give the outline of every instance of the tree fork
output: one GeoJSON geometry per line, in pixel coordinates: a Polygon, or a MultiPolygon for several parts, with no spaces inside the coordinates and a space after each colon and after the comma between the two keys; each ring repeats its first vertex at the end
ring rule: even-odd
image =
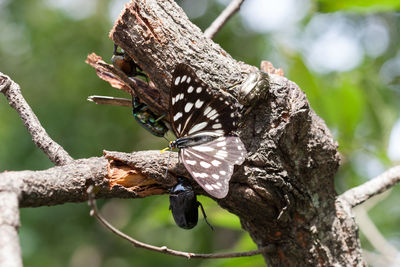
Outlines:
{"type": "MultiPolygon", "coordinates": [[[[340,156],[337,150],[337,145],[323,120],[319,118],[311,108],[305,95],[296,84],[278,75],[270,74],[270,87],[266,98],[251,109],[244,117],[239,134],[248,151],[248,157],[244,164],[237,169],[231,181],[229,195],[225,198],[217,201],[222,207],[239,216],[243,228],[248,232],[259,247],[274,245],[276,250],[263,253],[266,262],[271,266],[361,266],[365,265],[362,258],[357,226],[353,218],[350,205],[337,197],[334,187],[333,179],[339,165],[340,156]]],[[[116,44],[123,48],[148,75],[160,92],[159,102],[163,107],[168,107],[169,86],[173,69],[179,63],[189,64],[195,69],[199,77],[213,88],[229,88],[242,81],[246,73],[254,68],[234,59],[217,44],[205,37],[199,28],[190,22],[180,7],[174,1],[139,0],[129,3],[110,32],[110,36],[116,44]]]]}

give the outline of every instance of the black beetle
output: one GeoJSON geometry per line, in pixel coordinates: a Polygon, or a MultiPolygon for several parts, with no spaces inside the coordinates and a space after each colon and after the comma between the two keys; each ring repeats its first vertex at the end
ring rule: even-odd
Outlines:
{"type": "Polygon", "coordinates": [[[214,229],[209,223],[203,207],[201,203],[197,201],[197,197],[191,185],[188,180],[182,177],[178,177],[178,183],[171,188],[169,197],[170,201],[170,205],[169,208],[172,212],[172,214],[176,224],[180,227],[184,229],[191,229],[197,225],[198,219],[198,207],[200,206],[202,212],[205,220],[212,230],[214,229]]]}

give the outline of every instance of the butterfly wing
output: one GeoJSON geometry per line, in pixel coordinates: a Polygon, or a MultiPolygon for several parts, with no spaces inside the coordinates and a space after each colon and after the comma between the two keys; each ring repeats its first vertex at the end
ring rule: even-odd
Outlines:
{"type": "Polygon", "coordinates": [[[194,135],[200,132],[211,132],[217,135],[226,135],[233,131],[236,127],[236,122],[239,116],[238,110],[238,102],[232,97],[226,94],[221,93],[217,96],[214,96],[206,84],[201,81],[190,67],[184,64],[178,64],[174,71],[170,93],[170,115],[172,128],[176,136],[179,137],[190,135],[194,135]]]}
{"type": "Polygon", "coordinates": [[[179,152],[180,157],[186,168],[199,185],[207,192],[214,197],[219,198],[224,198],[227,194],[229,190],[229,181],[233,173],[234,168],[233,165],[241,165],[245,159],[246,151],[244,145],[239,137],[231,136],[222,136],[210,142],[200,145],[181,149],[179,152]]]}

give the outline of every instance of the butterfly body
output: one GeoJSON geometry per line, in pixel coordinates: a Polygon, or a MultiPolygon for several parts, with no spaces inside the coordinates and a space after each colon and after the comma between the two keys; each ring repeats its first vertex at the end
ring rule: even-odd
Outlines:
{"type": "Polygon", "coordinates": [[[178,148],[178,149],[196,146],[199,145],[210,142],[217,138],[216,136],[201,134],[203,135],[201,135],[186,137],[179,138],[172,142],[171,141],[170,148],[178,148]]]}
{"type": "Polygon", "coordinates": [[[171,127],[178,139],[170,143],[169,148],[179,148],[179,157],[190,174],[203,189],[211,195],[217,198],[224,198],[227,194],[229,190],[229,181],[233,173],[234,167],[232,166],[242,164],[246,155],[246,150],[243,143],[234,133],[239,118],[237,101],[232,97],[223,93],[215,94],[209,89],[207,85],[200,80],[192,69],[188,65],[182,64],[178,64],[174,71],[170,93],[170,109],[171,127]]]}

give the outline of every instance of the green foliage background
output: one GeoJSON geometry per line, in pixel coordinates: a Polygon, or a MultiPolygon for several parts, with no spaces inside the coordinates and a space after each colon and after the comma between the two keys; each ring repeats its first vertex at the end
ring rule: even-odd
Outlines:
{"type": "MultiPolygon", "coordinates": [[[[135,123],[128,108],[96,105],[86,101],[87,96],[95,94],[127,97],[98,78],[93,69],[83,62],[88,53],[95,52],[106,60],[110,58],[113,44],[107,37],[112,25],[109,15],[110,0],[98,0],[94,14],[81,19],[74,19],[60,9],[49,6],[49,1],[40,0],[24,1],[4,1],[0,2],[0,71],[8,75],[21,86],[24,96],[51,137],[60,144],[75,158],[84,158],[101,155],[103,149],[129,152],[146,149],[159,149],[165,147],[167,141],[152,136],[135,123]]],[[[379,73],[383,64],[396,56],[399,48],[399,1],[333,1],[323,0],[311,2],[312,9],[300,23],[304,28],[314,15],[322,13],[342,14],[355,21],[373,16],[377,16],[387,21],[387,26],[390,33],[390,44],[383,54],[375,58],[366,57],[359,66],[349,71],[320,74],[309,69],[301,53],[276,42],[276,35],[254,32],[246,28],[240,15],[236,15],[214,39],[235,58],[258,67],[261,60],[269,60],[280,67],[273,59],[280,58],[287,77],[298,84],[306,93],[314,110],[325,120],[338,141],[343,158],[343,163],[335,179],[338,193],[368,180],[364,171],[368,164],[377,164],[384,170],[395,164],[386,156],[390,131],[399,116],[400,93],[398,81],[388,85],[382,82],[379,73]]],[[[259,256],[250,258],[200,261],[177,258],[132,248],[128,243],[111,234],[88,215],[89,209],[85,203],[47,207],[22,209],[20,234],[24,263],[28,266],[146,266],[160,265],[183,266],[189,265],[198,266],[264,266],[264,260],[259,256]]],[[[168,210],[168,196],[159,196],[138,200],[114,200],[99,201],[103,214],[113,223],[125,232],[143,241],[186,251],[205,252],[255,249],[250,237],[242,231],[238,219],[220,208],[207,198],[200,197],[212,224],[218,229],[212,233],[202,219],[196,228],[190,231],[180,230],[174,223],[168,210]]],[[[15,111],[10,108],[4,97],[0,97],[0,170],[42,170],[53,166],[48,159],[34,144],[15,111]]],[[[399,189],[395,188],[390,195],[368,213],[389,242],[400,248],[400,234],[399,189]]],[[[194,23],[204,30],[224,7],[220,2],[209,0],[207,8],[203,15],[194,19],[194,23]]],[[[371,245],[362,235],[362,246],[368,250],[374,250],[371,245]]]]}

